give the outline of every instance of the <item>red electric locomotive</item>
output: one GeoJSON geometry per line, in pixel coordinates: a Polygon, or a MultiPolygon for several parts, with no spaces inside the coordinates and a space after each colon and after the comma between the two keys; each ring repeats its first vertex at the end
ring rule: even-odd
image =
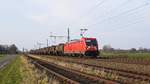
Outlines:
{"type": "Polygon", "coordinates": [[[42,55],[40,54],[47,55],[56,55],[61,56],[65,55],[70,56],[70,55],[75,56],[90,56],[95,57],[99,55],[98,43],[96,39],[97,38],[83,38],[85,37],[81,38],[80,40],[73,40],[64,44],[54,45],[56,46],[51,46],[47,47],[34,50],[31,50],[30,53],[33,54],[37,54],[42,55]]]}
{"type": "Polygon", "coordinates": [[[65,44],[64,45],[64,54],[74,55],[89,56],[97,56],[99,54],[98,43],[96,39],[97,38],[82,38],[79,40],[74,40],[69,42],[65,44]]]}

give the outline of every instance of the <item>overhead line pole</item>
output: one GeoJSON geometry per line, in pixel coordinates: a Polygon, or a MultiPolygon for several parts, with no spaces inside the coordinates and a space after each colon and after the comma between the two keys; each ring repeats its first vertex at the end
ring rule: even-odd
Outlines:
{"type": "Polygon", "coordinates": [[[67,39],[69,43],[70,39],[70,30],[68,26],[68,39],[67,39]]]}
{"type": "Polygon", "coordinates": [[[47,44],[47,48],[49,45],[48,38],[47,40],[46,38],[47,44]]]}
{"type": "Polygon", "coordinates": [[[38,43],[37,41],[37,45],[39,46],[39,50],[43,44],[42,43],[38,43]]]}

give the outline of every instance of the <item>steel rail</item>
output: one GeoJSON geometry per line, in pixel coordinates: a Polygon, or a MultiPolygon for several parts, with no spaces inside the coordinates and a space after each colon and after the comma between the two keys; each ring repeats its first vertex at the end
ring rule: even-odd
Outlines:
{"type": "Polygon", "coordinates": [[[39,66],[44,68],[48,71],[52,73],[55,73],[56,76],[61,78],[67,80],[68,83],[71,84],[79,84],[77,83],[82,84],[119,84],[118,82],[104,79],[94,76],[87,74],[74,70],[61,66],[48,62],[44,60],[34,58],[30,57],[33,61],[34,59],[34,63],[39,66]],[[71,80],[73,81],[70,81],[71,80]]]}

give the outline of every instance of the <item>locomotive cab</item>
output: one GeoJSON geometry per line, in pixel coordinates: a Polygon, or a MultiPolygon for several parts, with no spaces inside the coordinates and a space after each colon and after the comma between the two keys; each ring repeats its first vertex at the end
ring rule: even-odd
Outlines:
{"type": "Polygon", "coordinates": [[[90,56],[97,56],[99,53],[98,47],[98,43],[96,39],[97,38],[85,38],[86,50],[85,55],[90,56]]]}

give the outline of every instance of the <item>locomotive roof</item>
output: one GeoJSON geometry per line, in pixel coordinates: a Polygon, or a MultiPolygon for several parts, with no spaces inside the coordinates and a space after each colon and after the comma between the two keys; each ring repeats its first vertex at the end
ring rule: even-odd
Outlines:
{"type": "Polygon", "coordinates": [[[93,38],[84,37],[82,38],[80,39],[95,39],[97,38],[93,38]]]}
{"type": "Polygon", "coordinates": [[[74,39],[69,42],[66,43],[70,43],[79,41],[89,39],[97,39],[95,38],[82,37],[81,39],[74,39]]]}

